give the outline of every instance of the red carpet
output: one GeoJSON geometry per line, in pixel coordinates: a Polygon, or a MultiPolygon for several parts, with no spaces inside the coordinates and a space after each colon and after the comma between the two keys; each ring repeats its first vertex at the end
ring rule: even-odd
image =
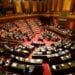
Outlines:
{"type": "MultiPolygon", "coordinates": [[[[36,34],[34,38],[30,41],[29,42],[25,39],[24,38],[24,43],[22,44],[26,45],[30,45],[32,41],[37,41],[40,35],[41,37],[41,34],[36,34]]],[[[51,41],[48,41],[44,39],[44,41],[46,45],[47,46],[49,46],[54,42],[50,40],[51,41]]]]}
{"type": "MultiPolygon", "coordinates": [[[[51,71],[49,67],[48,63],[44,63],[42,64],[43,68],[43,75],[51,75],[51,71]]],[[[26,45],[30,45],[32,41],[37,41],[40,35],[41,37],[41,34],[40,34],[36,34],[34,38],[30,41],[29,42],[25,39],[24,43],[22,44],[26,45]]],[[[53,42],[52,41],[48,41],[44,39],[44,41],[46,45],[46,46],[50,46],[53,42]]],[[[33,53],[33,52],[32,52],[29,57],[31,60],[33,53]]]]}
{"type": "Polygon", "coordinates": [[[48,64],[46,63],[45,63],[41,66],[43,66],[43,71],[44,69],[43,74],[44,75],[51,75],[51,71],[48,64]]]}

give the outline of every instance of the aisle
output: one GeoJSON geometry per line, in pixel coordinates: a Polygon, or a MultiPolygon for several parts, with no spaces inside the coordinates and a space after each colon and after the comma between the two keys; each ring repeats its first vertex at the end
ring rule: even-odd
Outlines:
{"type": "MultiPolygon", "coordinates": [[[[51,71],[49,67],[49,64],[48,63],[44,63],[42,64],[43,68],[43,75],[51,75],[51,71]]],[[[29,45],[33,42],[31,41],[37,41],[40,35],[41,37],[41,34],[40,34],[36,34],[34,38],[30,41],[28,42],[26,39],[23,44],[25,45],[29,45]]],[[[48,41],[44,39],[44,41],[46,45],[46,46],[50,46],[53,42],[52,41],[48,41]]],[[[29,59],[31,59],[34,51],[30,54],[29,59]]]]}
{"type": "MultiPolygon", "coordinates": [[[[34,41],[38,41],[39,36],[41,36],[41,34],[36,34],[34,38],[33,37],[31,41],[28,41],[25,39],[23,44],[25,45],[29,45],[34,41]]],[[[49,46],[54,42],[50,40],[51,41],[48,41],[44,39],[43,41],[45,42],[46,46],[49,46]]]]}
{"type": "Polygon", "coordinates": [[[43,68],[44,72],[43,70],[43,75],[51,75],[51,70],[48,63],[44,63],[42,64],[43,68]]]}

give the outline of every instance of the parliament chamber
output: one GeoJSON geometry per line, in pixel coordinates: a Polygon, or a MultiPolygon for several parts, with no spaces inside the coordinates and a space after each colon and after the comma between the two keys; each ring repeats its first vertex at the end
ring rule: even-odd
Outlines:
{"type": "Polygon", "coordinates": [[[75,75],[75,36],[75,0],[0,0],[0,75],[75,75]]]}

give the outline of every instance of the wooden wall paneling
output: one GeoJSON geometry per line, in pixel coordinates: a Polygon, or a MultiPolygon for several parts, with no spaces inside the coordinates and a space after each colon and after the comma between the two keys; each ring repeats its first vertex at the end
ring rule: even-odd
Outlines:
{"type": "Polygon", "coordinates": [[[33,1],[31,2],[32,4],[32,12],[35,13],[37,12],[37,7],[38,9],[37,2],[38,1],[33,1]]]}
{"type": "Polygon", "coordinates": [[[58,0],[55,0],[54,3],[54,11],[57,11],[57,6],[58,0]]]}
{"type": "Polygon", "coordinates": [[[59,11],[57,12],[62,11],[63,1],[64,0],[58,0],[57,3],[57,9],[55,10],[59,11]]]}
{"type": "Polygon", "coordinates": [[[52,0],[52,11],[54,11],[54,4],[55,0],[52,0]]]}
{"type": "Polygon", "coordinates": [[[25,12],[25,7],[24,0],[22,0],[21,5],[22,3],[22,10],[24,14],[25,12]]]}
{"type": "Polygon", "coordinates": [[[43,3],[42,8],[43,12],[47,12],[48,7],[46,6],[48,6],[47,1],[48,0],[45,0],[41,2],[43,3]]]}
{"type": "Polygon", "coordinates": [[[72,0],[71,7],[71,12],[74,13],[75,11],[75,0],[72,0]]]}
{"type": "Polygon", "coordinates": [[[57,7],[57,4],[58,0],[52,0],[52,11],[56,11],[57,7]]]}
{"type": "Polygon", "coordinates": [[[50,11],[51,5],[51,0],[47,0],[46,3],[46,11],[48,14],[51,10],[50,11]]]}
{"type": "Polygon", "coordinates": [[[57,6],[58,0],[52,0],[52,10],[50,11],[57,11],[57,6]]]}
{"type": "Polygon", "coordinates": [[[38,1],[38,12],[40,13],[42,8],[41,5],[41,1],[38,1]]]}
{"type": "Polygon", "coordinates": [[[1,11],[3,10],[5,13],[5,15],[10,15],[14,13],[13,3],[12,5],[11,0],[2,0],[2,4],[1,2],[2,6],[2,10],[1,11]]]}
{"type": "Polygon", "coordinates": [[[21,0],[14,0],[13,3],[14,1],[14,5],[16,13],[22,13],[22,11],[21,0]]]}
{"type": "Polygon", "coordinates": [[[24,7],[23,8],[25,13],[30,13],[31,9],[30,11],[31,8],[30,7],[30,1],[28,0],[23,0],[23,5],[24,7]]]}
{"type": "Polygon", "coordinates": [[[57,0],[57,6],[56,11],[59,11],[60,9],[60,0],[57,0]]]}
{"type": "Polygon", "coordinates": [[[42,13],[43,11],[43,1],[39,1],[38,3],[39,7],[38,6],[39,13],[42,13]]]}
{"type": "Polygon", "coordinates": [[[7,8],[9,4],[9,0],[5,0],[7,1],[3,0],[3,7],[6,8],[7,8]]]}
{"type": "Polygon", "coordinates": [[[45,10],[45,1],[42,0],[42,11],[44,14],[45,10]]]}
{"type": "Polygon", "coordinates": [[[49,14],[50,10],[50,0],[47,0],[47,11],[49,14]]]}
{"type": "Polygon", "coordinates": [[[64,0],[63,7],[62,11],[70,11],[71,7],[72,0],[64,0]]]}
{"type": "Polygon", "coordinates": [[[49,0],[49,11],[53,10],[52,9],[52,0],[49,0]]]}

